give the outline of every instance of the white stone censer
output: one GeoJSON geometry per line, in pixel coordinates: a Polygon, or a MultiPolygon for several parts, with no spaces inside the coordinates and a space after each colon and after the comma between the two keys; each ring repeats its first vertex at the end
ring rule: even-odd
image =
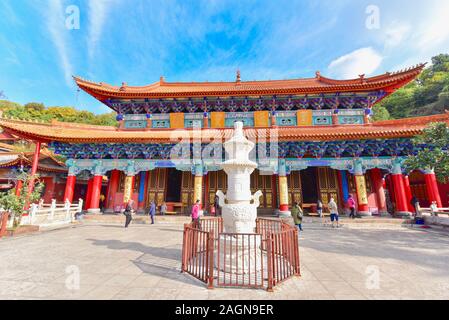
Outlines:
{"type": "MultiPolygon", "coordinates": [[[[225,233],[231,233],[248,234],[255,233],[257,213],[257,208],[259,205],[259,199],[262,194],[260,190],[251,196],[250,181],[250,174],[257,168],[257,164],[249,159],[249,154],[254,147],[254,143],[248,140],[244,135],[242,122],[235,122],[233,135],[229,140],[224,143],[224,148],[228,156],[227,160],[221,163],[221,166],[227,175],[228,188],[226,195],[220,190],[216,193],[219,199],[219,204],[222,209],[223,224],[225,233]]],[[[236,257],[246,265],[254,258],[254,245],[250,246],[237,242],[232,250],[227,250],[223,252],[226,272],[235,273],[247,273],[247,268],[237,269],[233,265],[227,264],[227,261],[235,261],[236,257]]],[[[221,247],[230,248],[228,239],[228,245],[221,247]]],[[[225,240],[220,237],[220,241],[225,240]]]]}

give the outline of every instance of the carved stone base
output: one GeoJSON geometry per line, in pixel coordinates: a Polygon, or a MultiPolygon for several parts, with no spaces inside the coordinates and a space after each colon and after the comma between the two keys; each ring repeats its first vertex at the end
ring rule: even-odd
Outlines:
{"type": "Polygon", "coordinates": [[[222,207],[222,214],[224,226],[224,232],[229,233],[253,233],[255,232],[257,213],[257,208],[254,204],[246,203],[236,203],[234,204],[227,204],[222,207]]]}

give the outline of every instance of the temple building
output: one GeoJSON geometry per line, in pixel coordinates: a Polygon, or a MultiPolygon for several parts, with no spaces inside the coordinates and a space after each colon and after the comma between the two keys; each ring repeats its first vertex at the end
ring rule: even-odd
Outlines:
{"type": "MultiPolygon", "coordinates": [[[[37,173],[41,181],[45,183],[42,198],[45,203],[49,203],[53,199],[63,203],[64,195],[64,190],[68,171],[64,163],[59,160],[48,150],[42,150],[39,154],[37,173]]],[[[17,180],[17,176],[23,171],[29,171],[32,167],[34,151],[20,152],[17,151],[12,144],[0,142],[0,192],[5,192],[16,187],[16,192],[20,192],[22,182],[17,180]]],[[[19,140],[14,137],[10,137],[0,133],[0,140],[11,142],[15,142],[19,140]]]]}
{"type": "Polygon", "coordinates": [[[389,213],[406,216],[411,210],[410,199],[415,194],[424,206],[434,199],[440,206],[447,205],[447,195],[441,195],[433,172],[422,171],[406,172],[403,163],[406,157],[417,152],[418,148],[411,143],[411,138],[419,134],[431,122],[449,122],[449,114],[375,122],[371,121],[373,105],[416,78],[425,66],[420,65],[402,71],[347,80],[335,80],[322,76],[318,71],[314,78],[264,81],[242,81],[239,72],[233,82],[168,82],[162,77],[156,83],[139,87],[126,85],[116,86],[73,78],[79,88],[105,104],[117,113],[118,126],[98,126],[58,122],[46,123],[29,122],[2,118],[0,122],[5,132],[35,141],[37,153],[42,143],[48,145],[54,152],[67,158],[68,175],[66,181],[64,198],[74,202],[81,194],[88,210],[94,212],[99,210],[101,194],[105,195],[104,207],[106,212],[118,211],[130,199],[134,199],[136,209],[143,210],[154,199],[158,205],[166,201],[171,212],[188,213],[192,204],[198,199],[206,211],[214,201],[216,190],[226,191],[226,176],[219,166],[225,156],[221,143],[231,136],[235,121],[243,121],[246,136],[257,144],[252,156],[259,166],[251,176],[252,193],[260,189],[263,193],[259,213],[287,212],[293,201],[300,202],[307,211],[313,211],[316,201],[320,198],[325,205],[332,196],[342,208],[350,193],[357,200],[359,213],[366,215],[389,213]],[[83,184],[76,183],[81,179],[88,182],[83,184]]]}

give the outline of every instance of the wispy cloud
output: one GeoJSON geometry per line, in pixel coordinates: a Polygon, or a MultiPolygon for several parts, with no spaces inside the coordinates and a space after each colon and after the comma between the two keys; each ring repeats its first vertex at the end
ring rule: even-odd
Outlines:
{"type": "Polygon", "coordinates": [[[60,66],[64,74],[64,78],[66,83],[68,87],[73,87],[72,75],[73,73],[73,67],[70,60],[68,48],[69,44],[68,45],[67,37],[68,29],[66,29],[65,24],[64,6],[61,0],[48,0],[48,12],[45,12],[47,23],[47,28],[50,34],[52,41],[56,48],[59,58],[60,66]]]}
{"type": "Polygon", "coordinates": [[[371,47],[367,47],[365,48],[361,48],[344,55],[334,60],[330,63],[328,68],[331,74],[343,78],[354,78],[359,75],[364,74],[368,75],[374,72],[381,65],[383,58],[378,52],[371,47]]]}
{"type": "Polygon", "coordinates": [[[110,11],[113,5],[117,4],[120,0],[89,0],[88,5],[89,30],[88,33],[88,53],[89,59],[93,59],[98,45],[101,40],[102,33],[110,11]]]}

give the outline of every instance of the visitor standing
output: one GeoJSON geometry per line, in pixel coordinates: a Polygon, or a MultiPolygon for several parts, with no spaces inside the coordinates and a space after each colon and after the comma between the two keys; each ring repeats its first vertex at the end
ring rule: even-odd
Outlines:
{"type": "Polygon", "coordinates": [[[210,208],[210,212],[211,216],[215,216],[216,214],[216,212],[215,203],[211,205],[210,208]]]}
{"type": "Polygon", "coordinates": [[[433,216],[438,216],[438,207],[436,201],[432,201],[431,206],[430,204],[431,214],[433,216]]]}
{"type": "Polygon", "coordinates": [[[191,215],[193,224],[199,228],[200,228],[199,219],[200,204],[200,200],[197,200],[193,206],[192,208],[191,215]]]}
{"type": "Polygon", "coordinates": [[[126,206],[124,213],[126,218],[125,223],[125,228],[128,228],[128,226],[131,222],[132,220],[133,202],[134,202],[133,200],[129,200],[126,206]]]}
{"type": "Polygon", "coordinates": [[[323,204],[321,200],[322,199],[318,199],[316,206],[317,204],[317,212],[321,220],[321,223],[324,224],[323,206],[323,204]]]}
{"type": "Polygon", "coordinates": [[[419,205],[419,201],[416,196],[413,196],[411,200],[410,201],[411,206],[412,206],[415,211],[415,215],[419,214],[418,213],[418,209],[417,204],[419,205]]]}
{"type": "Polygon", "coordinates": [[[156,212],[156,205],[154,201],[155,200],[152,200],[150,206],[149,210],[149,214],[151,218],[151,224],[154,224],[154,216],[156,212]]]}
{"type": "Polygon", "coordinates": [[[350,214],[349,217],[354,219],[355,217],[355,208],[356,204],[354,199],[352,195],[349,195],[349,197],[347,201],[347,204],[350,210],[350,214]]]}
{"type": "MultiPolygon", "coordinates": [[[[214,201],[214,206],[216,215],[220,214],[219,213],[220,208],[219,205],[219,198],[216,194],[215,196],[214,201]]],[[[221,212],[220,213],[221,215],[221,212]]]]}
{"type": "Polygon", "coordinates": [[[167,211],[167,206],[165,202],[163,202],[161,206],[160,211],[161,215],[165,215],[167,211]]]}
{"type": "Polygon", "coordinates": [[[303,213],[302,209],[297,202],[294,202],[294,205],[291,210],[291,214],[293,218],[294,222],[294,223],[298,228],[299,231],[303,231],[302,226],[303,213]]]}
{"type": "Polygon", "coordinates": [[[99,207],[101,212],[103,212],[104,205],[105,199],[105,195],[103,194],[101,194],[100,197],[99,207]]]}
{"type": "Polygon", "coordinates": [[[331,196],[330,202],[329,200],[328,206],[330,213],[330,217],[332,225],[333,228],[334,226],[334,221],[335,221],[337,228],[339,225],[338,206],[334,199],[331,196]]]}

